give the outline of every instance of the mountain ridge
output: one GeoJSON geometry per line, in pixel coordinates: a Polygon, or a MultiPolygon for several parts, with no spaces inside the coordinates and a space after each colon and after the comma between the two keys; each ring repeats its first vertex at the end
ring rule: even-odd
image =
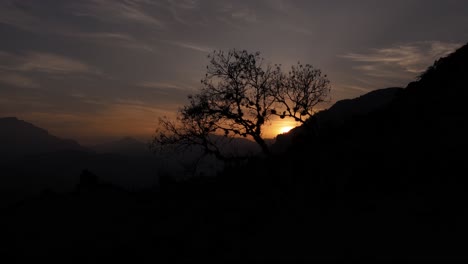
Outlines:
{"type": "Polygon", "coordinates": [[[371,112],[388,106],[403,90],[403,88],[397,87],[390,87],[388,88],[377,89],[351,99],[345,99],[338,101],[330,107],[317,113],[300,126],[294,128],[288,132],[277,136],[276,141],[273,145],[273,150],[278,153],[284,151],[293,144],[294,141],[302,137],[316,137],[318,134],[327,133],[328,130],[337,128],[352,120],[354,118],[371,113],[371,112]]]}
{"type": "Polygon", "coordinates": [[[149,148],[149,144],[145,144],[145,143],[130,136],[126,136],[118,140],[107,142],[95,145],[89,147],[98,153],[104,154],[105,153],[111,153],[123,155],[136,156],[148,156],[152,154],[149,148]]]}
{"type": "Polygon", "coordinates": [[[70,139],[63,139],[51,134],[46,130],[26,121],[18,119],[17,117],[4,117],[0,119],[0,147],[0,156],[7,157],[15,157],[50,152],[64,150],[71,150],[90,151],[89,149],[82,146],[74,140],[70,139]]]}

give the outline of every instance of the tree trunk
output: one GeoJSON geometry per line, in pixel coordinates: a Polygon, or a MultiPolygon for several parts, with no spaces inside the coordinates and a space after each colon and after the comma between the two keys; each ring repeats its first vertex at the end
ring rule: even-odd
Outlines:
{"type": "Polygon", "coordinates": [[[270,149],[266,143],[263,138],[257,135],[253,135],[253,137],[256,143],[260,146],[262,151],[266,156],[270,156],[271,154],[271,153],[270,149]]]}

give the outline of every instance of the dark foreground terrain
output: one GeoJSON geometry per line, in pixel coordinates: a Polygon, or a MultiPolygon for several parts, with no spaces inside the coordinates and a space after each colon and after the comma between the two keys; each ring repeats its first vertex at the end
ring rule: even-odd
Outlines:
{"type": "Polygon", "coordinates": [[[267,158],[252,159],[247,165],[227,167],[218,177],[197,177],[182,181],[161,176],[158,187],[145,191],[131,192],[102,182],[90,172],[83,171],[80,183],[73,192],[62,194],[46,192],[3,210],[4,254],[24,263],[40,260],[83,263],[126,261],[137,263],[209,260],[352,260],[468,260],[468,205],[467,151],[468,119],[468,46],[464,46],[451,55],[436,62],[418,80],[395,92],[395,98],[380,108],[345,116],[339,123],[322,121],[319,115],[284,138],[284,151],[267,158]]]}

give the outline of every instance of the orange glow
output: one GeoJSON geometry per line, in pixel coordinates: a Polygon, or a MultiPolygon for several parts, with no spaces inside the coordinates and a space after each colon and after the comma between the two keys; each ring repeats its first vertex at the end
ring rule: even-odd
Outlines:
{"type": "Polygon", "coordinates": [[[295,127],[291,126],[283,126],[285,127],[281,127],[279,131],[282,135],[283,134],[288,132],[295,127]]]}
{"type": "Polygon", "coordinates": [[[26,114],[20,114],[14,113],[10,114],[45,129],[50,133],[61,138],[70,138],[76,140],[81,144],[88,146],[120,139],[129,136],[146,142],[153,136],[158,125],[158,121],[157,117],[164,116],[174,118],[175,110],[167,110],[141,104],[129,102],[121,102],[117,103],[103,103],[101,109],[93,113],[59,113],[33,112],[26,114]]]}
{"type": "Polygon", "coordinates": [[[272,120],[265,127],[265,133],[262,135],[266,138],[274,138],[278,135],[281,134],[288,132],[292,129],[300,125],[300,123],[293,120],[289,119],[272,118],[272,120]]]}

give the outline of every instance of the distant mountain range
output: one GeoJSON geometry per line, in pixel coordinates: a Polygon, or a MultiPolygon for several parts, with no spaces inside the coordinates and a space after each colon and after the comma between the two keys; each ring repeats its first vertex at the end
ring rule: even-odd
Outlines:
{"type": "Polygon", "coordinates": [[[47,153],[64,150],[89,151],[90,150],[82,146],[73,140],[59,138],[50,134],[45,130],[25,121],[17,119],[16,117],[6,117],[0,119],[0,157],[7,158],[36,154],[47,153]]]}
{"type": "MultiPolygon", "coordinates": [[[[46,189],[57,191],[70,191],[79,181],[79,174],[86,169],[96,174],[102,181],[133,189],[146,188],[157,185],[159,175],[170,175],[176,178],[183,178],[198,173],[206,175],[214,174],[222,168],[222,163],[212,157],[207,158],[198,163],[198,168],[194,165],[202,151],[196,148],[191,151],[185,152],[153,153],[149,148],[148,144],[130,137],[125,137],[119,140],[87,147],[82,146],[74,140],[60,138],[50,134],[47,130],[15,117],[0,118],[0,170],[2,174],[0,181],[0,197],[5,203],[9,200],[17,200],[27,195],[36,193],[46,189]]],[[[233,154],[254,153],[259,150],[255,142],[244,139],[236,139],[230,143],[222,137],[215,136],[217,140],[225,144],[223,148],[225,152],[233,154]]]]}
{"type": "Polygon", "coordinates": [[[117,154],[131,156],[144,156],[153,155],[149,148],[149,144],[140,141],[131,137],[125,137],[120,140],[111,142],[104,143],[89,147],[97,152],[102,154],[109,153],[117,154]]]}
{"type": "Polygon", "coordinates": [[[151,186],[157,183],[158,170],[160,169],[159,162],[149,151],[145,144],[134,139],[126,138],[119,141],[100,145],[90,148],[82,146],[74,140],[60,138],[50,134],[44,129],[14,117],[0,118],[0,171],[2,171],[0,179],[0,206],[5,203],[14,202],[28,195],[34,194],[46,189],[57,191],[71,191],[79,181],[79,176],[82,171],[87,169],[98,175],[102,181],[132,189],[151,186]]]}
{"type": "MultiPolygon", "coordinates": [[[[85,147],[74,140],[70,139],[63,139],[50,134],[47,130],[36,126],[23,120],[13,117],[0,118],[0,157],[6,157],[15,158],[25,156],[50,153],[64,151],[77,151],[100,154],[115,154],[134,157],[149,156],[153,154],[149,147],[149,143],[143,142],[131,137],[125,137],[116,141],[112,141],[91,146],[85,147]]],[[[242,138],[237,138],[230,142],[221,136],[213,135],[215,141],[220,143],[225,152],[233,154],[240,153],[255,153],[259,151],[257,144],[250,140],[242,138]]]]}

